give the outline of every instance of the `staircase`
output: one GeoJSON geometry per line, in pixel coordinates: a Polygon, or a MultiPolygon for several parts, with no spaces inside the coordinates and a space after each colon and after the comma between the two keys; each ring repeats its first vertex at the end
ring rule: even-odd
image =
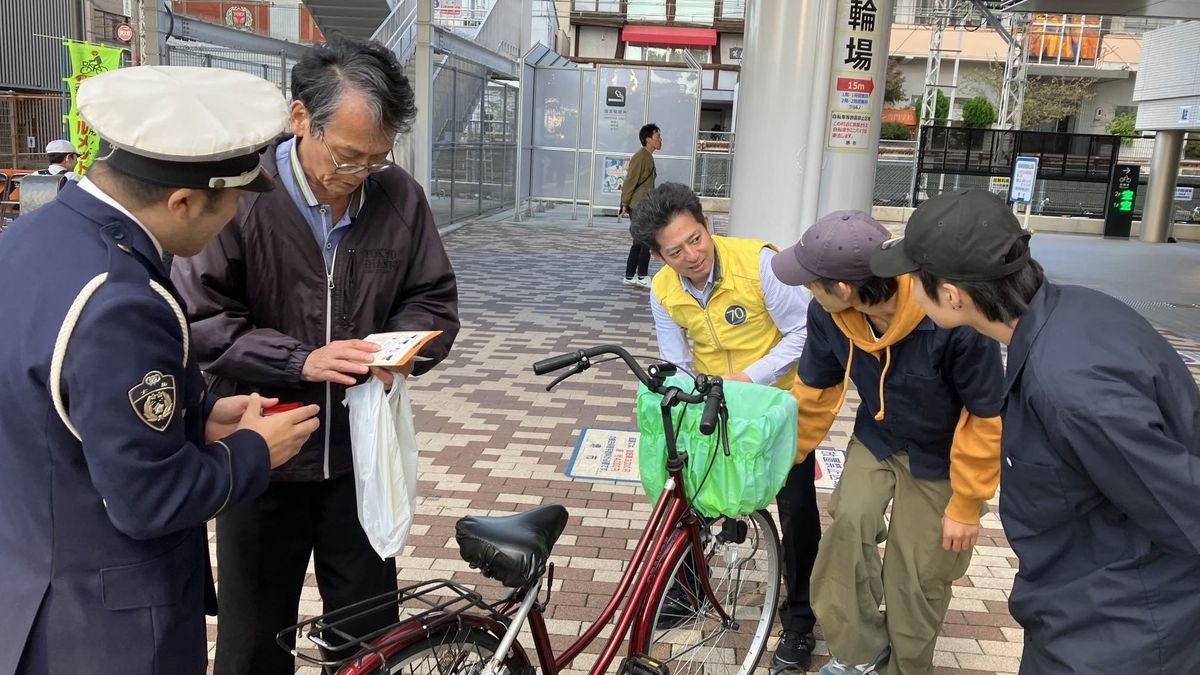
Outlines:
{"type": "Polygon", "coordinates": [[[361,39],[370,38],[389,15],[392,9],[388,0],[304,0],[305,5],[320,29],[327,36],[338,34],[361,39]]]}

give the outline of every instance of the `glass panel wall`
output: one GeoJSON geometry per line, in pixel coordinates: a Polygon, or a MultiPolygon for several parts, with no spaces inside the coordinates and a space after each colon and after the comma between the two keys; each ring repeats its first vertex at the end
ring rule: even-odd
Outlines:
{"type": "Polygon", "coordinates": [[[442,64],[435,69],[432,122],[433,139],[432,188],[429,197],[437,224],[442,225],[475,217],[513,205],[515,196],[517,107],[518,93],[513,83],[490,79],[487,74],[464,64],[442,64]]]}

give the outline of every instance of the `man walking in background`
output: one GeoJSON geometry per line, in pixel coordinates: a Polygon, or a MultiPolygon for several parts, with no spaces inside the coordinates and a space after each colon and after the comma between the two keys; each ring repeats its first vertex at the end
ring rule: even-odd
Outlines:
{"type": "MultiPolygon", "coordinates": [[[[631,157],[621,191],[621,212],[630,214],[631,222],[633,210],[641,201],[645,195],[655,188],[656,172],[653,153],[662,148],[661,130],[657,125],[652,123],[643,126],[638,133],[642,147],[631,157]]],[[[632,244],[628,256],[623,285],[638,288],[650,289],[650,280],[648,276],[650,249],[635,240],[632,244]]]]}

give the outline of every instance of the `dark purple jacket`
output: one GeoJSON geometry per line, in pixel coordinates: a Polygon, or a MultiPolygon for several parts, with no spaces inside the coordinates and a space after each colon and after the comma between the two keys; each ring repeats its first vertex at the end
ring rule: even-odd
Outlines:
{"type": "MultiPolygon", "coordinates": [[[[342,404],[346,387],[300,381],[302,366],[311,351],[331,341],[362,338],[374,332],[407,330],[443,330],[443,334],[423,347],[413,374],[426,372],[447,356],[459,329],[456,280],[422,189],[408,173],[396,167],[371,175],[366,182],[366,200],[338,246],[331,279],[327,278],[324,258],[307,222],[285,188],[243,197],[234,220],[198,256],[174,261],[172,276],[187,303],[194,350],[217,395],[256,392],[288,402],[316,403],[321,406],[321,429],[313,434],[296,457],[272,473],[273,481],[315,481],[350,473],[352,466],[347,408],[342,404]]],[[[273,146],[262,154],[263,167],[278,180],[273,146]]]]}

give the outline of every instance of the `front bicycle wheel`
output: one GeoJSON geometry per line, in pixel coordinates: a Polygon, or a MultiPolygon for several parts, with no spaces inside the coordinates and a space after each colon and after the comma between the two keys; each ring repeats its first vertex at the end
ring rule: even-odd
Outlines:
{"type": "MultiPolygon", "coordinates": [[[[498,648],[500,640],[487,631],[466,626],[451,626],[449,629],[439,632],[405,647],[387,659],[386,663],[373,671],[371,675],[473,675],[481,673],[498,648]]],[[[524,670],[511,656],[504,665],[503,672],[516,675],[524,670]]]]}
{"type": "Polygon", "coordinates": [[[706,597],[699,583],[693,551],[689,546],[665,563],[672,572],[671,580],[658,596],[650,643],[642,651],[667,664],[672,675],[692,673],[704,675],[747,675],[753,672],[764,652],[770,634],[781,586],[782,570],[782,548],[772,517],[765,511],[758,511],[748,516],[715,519],[702,527],[701,535],[712,591],[727,615],[734,619],[734,625],[725,626],[706,597]]]}

